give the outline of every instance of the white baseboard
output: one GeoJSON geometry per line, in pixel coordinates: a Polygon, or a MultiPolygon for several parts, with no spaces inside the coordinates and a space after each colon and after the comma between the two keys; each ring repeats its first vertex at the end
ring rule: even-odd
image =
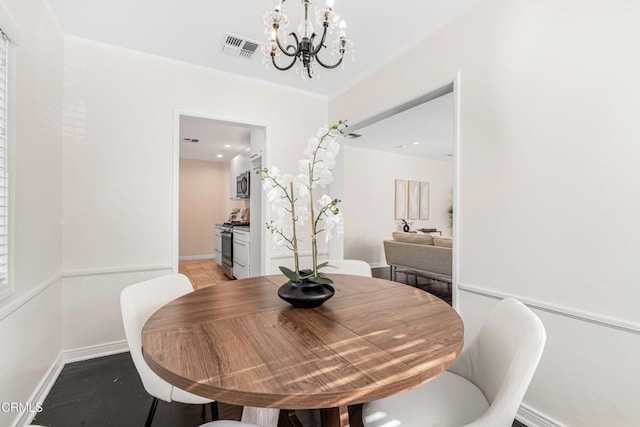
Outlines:
{"type": "Polygon", "coordinates": [[[565,427],[564,425],[543,414],[524,404],[521,405],[516,416],[516,419],[528,427],[565,427]]]}
{"type": "MultiPolygon", "coordinates": [[[[48,370],[30,397],[27,403],[28,403],[30,408],[36,408],[38,404],[42,404],[56,381],[64,366],[61,352],[48,370]]],[[[26,426],[31,424],[38,412],[24,411],[14,421],[12,427],[26,426]]]]}
{"type": "Polygon", "coordinates": [[[86,360],[122,353],[129,351],[128,342],[125,340],[118,341],[70,350],[63,350],[61,353],[62,359],[64,364],[86,360]]]}
{"type": "MultiPolygon", "coordinates": [[[[64,367],[68,363],[86,360],[126,352],[129,350],[126,340],[121,340],[87,347],[61,351],[56,359],[44,376],[28,400],[31,408],[36,408],[38,403],[43,403],[64,367]]],[[[12,425],[12,427],[26,426],[30,424],[38,413],[26,411],[19,415],[12,425]]]]}
{"type": "Polygon", "coordinates": [[[205,254],[201,255],[183,256],[179,256],[179,261],[203,260],[210,259],[216,259],[215,254],[205,254]]]}

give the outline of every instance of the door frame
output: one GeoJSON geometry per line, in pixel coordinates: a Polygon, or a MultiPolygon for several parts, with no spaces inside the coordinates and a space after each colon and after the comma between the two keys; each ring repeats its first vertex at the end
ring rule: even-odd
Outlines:
{"type": "MultiPolygon", "coordinates": [[[[197,112],[179,109],[174,109],[173,116],[172,172],[172,206],[173,210],[172,227],[172,264],[174,273],[178,273],[179,265],[179,198],[180,144],[180,116],[186,116],[212,120],[236,126],[245,126],[249,128],[264,128],[265,138],[262,154],[262,164],[270,164],[271,141],[270,134],[271,129],[268,123],[239,118],[207,113],[197,112]]],[[[266,234],[266,227],[260,227],[261,248],[261,265],[259,275],[264,275],[271,255],[271,245],[267,245],[267,241],[271,242],[266,234]]],[[[262,189],[260,218],[257,224],[265,224],[268,210],[267,200],[262,189]]],[[[253,219],[251,223],[257,223],[253,219]]]]}
{"type": "MultiPolygon", "coordinates": [[[[349,132],[354,132],[369,125],[449,93],[453,93],[454,103],[454,126],[453,149],[453,186],[452,205],[453,209],[452,226],[453,249],[452,254],[452,305],[457,311],[458,307],[458,282],[460,267],[460,238],[461,232],[459,224],[460,188],[460,113],[461,73],[459,71],[450,77],[430,85],[424,89],[401,100],[384,109],[360,117],[349,124],[349,132]]],[[[344,248],[344,237],[342,236],[339,241],[330,246],[330,258],[342,259],[344,248]]],[[[335,183],[340,187],[336,190],[340,195],[344,194],[344,180],[335,183]]],[[[339,161],[341,170],[345,167],[343,153],[341,149],[339,161]]]]}

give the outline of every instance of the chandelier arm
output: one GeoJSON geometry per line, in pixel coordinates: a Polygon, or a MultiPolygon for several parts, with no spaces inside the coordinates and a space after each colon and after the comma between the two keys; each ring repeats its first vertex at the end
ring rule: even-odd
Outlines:
{"type": "Polygon", "coordinates": [[[318,63],[323,67],[327,69],[334,69],[338,67],[342,62],[344,58],[344,52],[342,49],[340,58],[335,64],[331,65],[327,65],[322,62],[320,58],[316,55],[315,58],[318,63]]]}
{"type": "Polygon", "coordinates": [[[282,45],[279,38],[276,33],[276,42],[281,52],[287,56],[291,57],[295,57],[298,55],[299,51],[299,40],[296,34],[292,32],[288,35],[292,36],[295,40],[295,45],[291,44],[285,47],[282,45]],[[289,52],[289,48],[293,48],[295,52],[289,52]]]}
{"type": "Polygon", "coordinates": [[[325,40],[327,34],[328,24],[323,24],[324,29],[323,30],[322,37],[319,43],[316,47],[311,53],[314,56],[318,54],[318,53],[324,45],[325,40]]]}
{"type": "Polygon", "coordinates": [[[277,64],[275,59],[275,55],[271,55],[272,63],[276,69],[280,70],[281,71],[285,71],[291,69],[295,63],[297,58],[294,57],[292,61],[289,65],[282,67],[281,67],[277,64]]]}

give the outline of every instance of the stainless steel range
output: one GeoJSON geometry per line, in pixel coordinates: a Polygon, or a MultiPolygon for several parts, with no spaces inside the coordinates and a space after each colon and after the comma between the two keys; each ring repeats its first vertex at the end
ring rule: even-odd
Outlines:
{"type": "Polygon", "coordinates": [[[220,227],[222,246],[222,260],[221,267],[225,275],[230,279],[234,279],[233,268],[233,226],[250,226],[249,222],[245,221],[231,221],[223,223],[220,227]]]}
{"type": "Polygon", "coordinates": [[[221,267],[224,273],[228,278],[233,279],[233,255],[232,251],[233,247],[233,226],[226,223],[220,226],[220,231],[222,243],[222,260],[221,267]]]}

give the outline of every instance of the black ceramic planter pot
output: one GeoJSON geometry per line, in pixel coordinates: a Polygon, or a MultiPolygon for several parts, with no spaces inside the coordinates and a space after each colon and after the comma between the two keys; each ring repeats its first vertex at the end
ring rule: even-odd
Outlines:
{"type": "Polygon", "coordinates": [[[331,285],[322,284],[318,284],[310,282],[295,282],[289,281],[281,286],[278,291],[279,297],[297,308],[314,308],[320,306],[334,295],[335,291],[331,285]]]}

